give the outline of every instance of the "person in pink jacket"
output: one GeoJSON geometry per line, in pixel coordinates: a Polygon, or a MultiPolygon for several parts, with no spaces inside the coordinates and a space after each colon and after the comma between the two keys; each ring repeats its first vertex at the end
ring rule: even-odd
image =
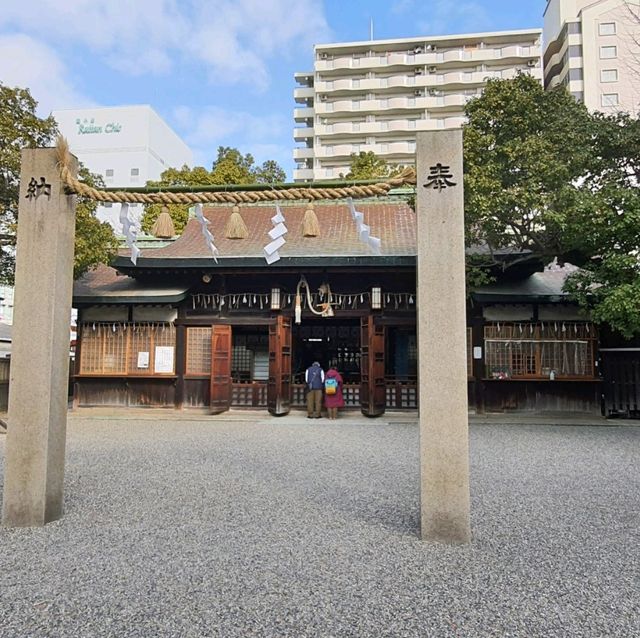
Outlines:
{"type": "Polygon", "coordinates": [[[342,377],[335,367],[331,367],[327,372],[325,376],[324,386],[325,394],[325,405],[327,409],[329,419],[337,419],[338,408],[345,406],[343,395],[343,381],[342,377]]]}

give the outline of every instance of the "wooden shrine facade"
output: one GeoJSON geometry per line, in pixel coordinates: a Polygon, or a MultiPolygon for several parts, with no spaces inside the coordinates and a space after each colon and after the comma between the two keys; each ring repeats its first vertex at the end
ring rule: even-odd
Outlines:
{"type": "MultiPolygon", "coordinates": [[[[416,298],[413,211],[401,202],[360,205],[373,230],[382,238],[383,254],[374,256],[354,238],[348,213],[337,205],[316,206],[320,227],[327,229],[327,237],[301,237],[299,231],[303,207],[282,207],[290,229],[281,260],[268,266],[259,251],[274,208],[255,206],[244,215],[251,235],[247,240],[222,240],[227,209],[206,210],[221,256],[216,265],[206,253],[197,224],[190,222],[181,238],[163,248],[143,251],[135,267],[124,255],[117,259],[113,268],[101,267],[76,283],[73,303],[78,309],[78,333],[73,398],[76,406],[97,406],[197,408],[219,413],[231,408],[257,408],[280,416],[305,405],[304,370],[317,359],[325,369],[334,364],[343,375],[346,407],[376,417],[388,410],[412,410],[417,408],[416,298]],[[301,295],[301,323],[296,323],[296,291],[302,276],[308,281],[311,296],[301,295]],[[332,316],[316,315],[327,301],[330,289],[332,316]]],[[[596,413],[600,410],[600,378],[598,372],[598,336],[595,327],[567,302],[560,289],[566,273],[521,271],[519,276],[478,290],[468,301],[467,357],[469,404],[477,410],[566,410],[596,413]]]]}

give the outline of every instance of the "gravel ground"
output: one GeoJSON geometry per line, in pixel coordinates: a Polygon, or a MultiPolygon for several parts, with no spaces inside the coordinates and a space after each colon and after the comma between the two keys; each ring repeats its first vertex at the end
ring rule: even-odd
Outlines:
{"type": "MultiPolygon", "coordinates": [[[[258,415],[251,420],[147,421],[71,417],[69,427],[64,518],[41,529],[0,529],[0,637],[53,636],[83,637],[122,636],[230,637],[281,636],[562,637],[640,636],[640,468],[640,427],[587,427],[476,425],[471,428],[473,544],[462,548],[418,541],[418,425],[380,421],[308,421],[297,416],[271,420],[258,415]]],[[[0,435],[0,462],[4,457],[5,437],[0,435]]]]}

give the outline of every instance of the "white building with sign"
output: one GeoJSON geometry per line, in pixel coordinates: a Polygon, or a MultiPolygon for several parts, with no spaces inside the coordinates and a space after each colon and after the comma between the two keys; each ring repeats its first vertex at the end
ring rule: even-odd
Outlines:
{"type": "MultiPolygon", "coordinates": [[[[147,180],[157,180],[166,168],[193,164],[193,153],[186,144],[150,106],[145,105],[61,110],[52,112],[61,132],[67,139],[71,150],[89,170],[102,175],[107,186],[129,187],[144,186],[147,180]]],[[[118,220],[119,206],[104,205],[98,208],[98,216],[101,220],[109,221],[117,232],[121,232],[121,226],[118,220]]],[[[141,205],[131,207],[132,213],[139,219],[144,211],[141,205]]]]}

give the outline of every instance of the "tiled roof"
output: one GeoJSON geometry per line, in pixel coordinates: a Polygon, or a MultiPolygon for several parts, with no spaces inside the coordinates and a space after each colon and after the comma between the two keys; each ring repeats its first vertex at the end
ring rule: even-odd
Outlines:
{"type": "Polygon", "coordinates": [[[149,302],[155,301],[159,303],[180,300],[185,296],[188,287],[176,285],[162,286],[154,284],[143,283],[127,276],[120,275],[115,269],[105,265],[99,265],[98,267],[88,272],[74,283],[73,296],[75,302],[91,301],[96,302],[98,297],[102,303],[120,303],[142,298],[149,302]]]}
{"type": "MultiPolygon", "coordinates": [[[[371,249],[360,241],[347,203],[315,203],[315,209],[320,229],[320,236],[310,238],[302,236],[302,226],[306,205],[281,206],[287,228],[286,243],[279,251],[281,257],[308,257],[373,256],[371,249]]],[[[241,240],[229,240],[224,235],[224,227],[232,211],[230,206],[204,208],[204,215],[210,222],[209,228],[222,258],[263,257],[263,247],[271,241],[267,234],[272,228],[271,218],[276,214],[275,205],[247,205],[240,207],[240,212],[248,228],[249,238],[241,240]]],[[[381,255],[386,256],[415,256],[416,219],[413,210],[403,201],[381,203],[356,203],[356,209],[364,213],[364,222],[371,227],[371,234],[382,239],[381,255]]],[[[171,244],[163,248],[143,250],[141,257],[169,259],[210,257],[197,219],[191,219],[180,237],[171,244]]]]}

